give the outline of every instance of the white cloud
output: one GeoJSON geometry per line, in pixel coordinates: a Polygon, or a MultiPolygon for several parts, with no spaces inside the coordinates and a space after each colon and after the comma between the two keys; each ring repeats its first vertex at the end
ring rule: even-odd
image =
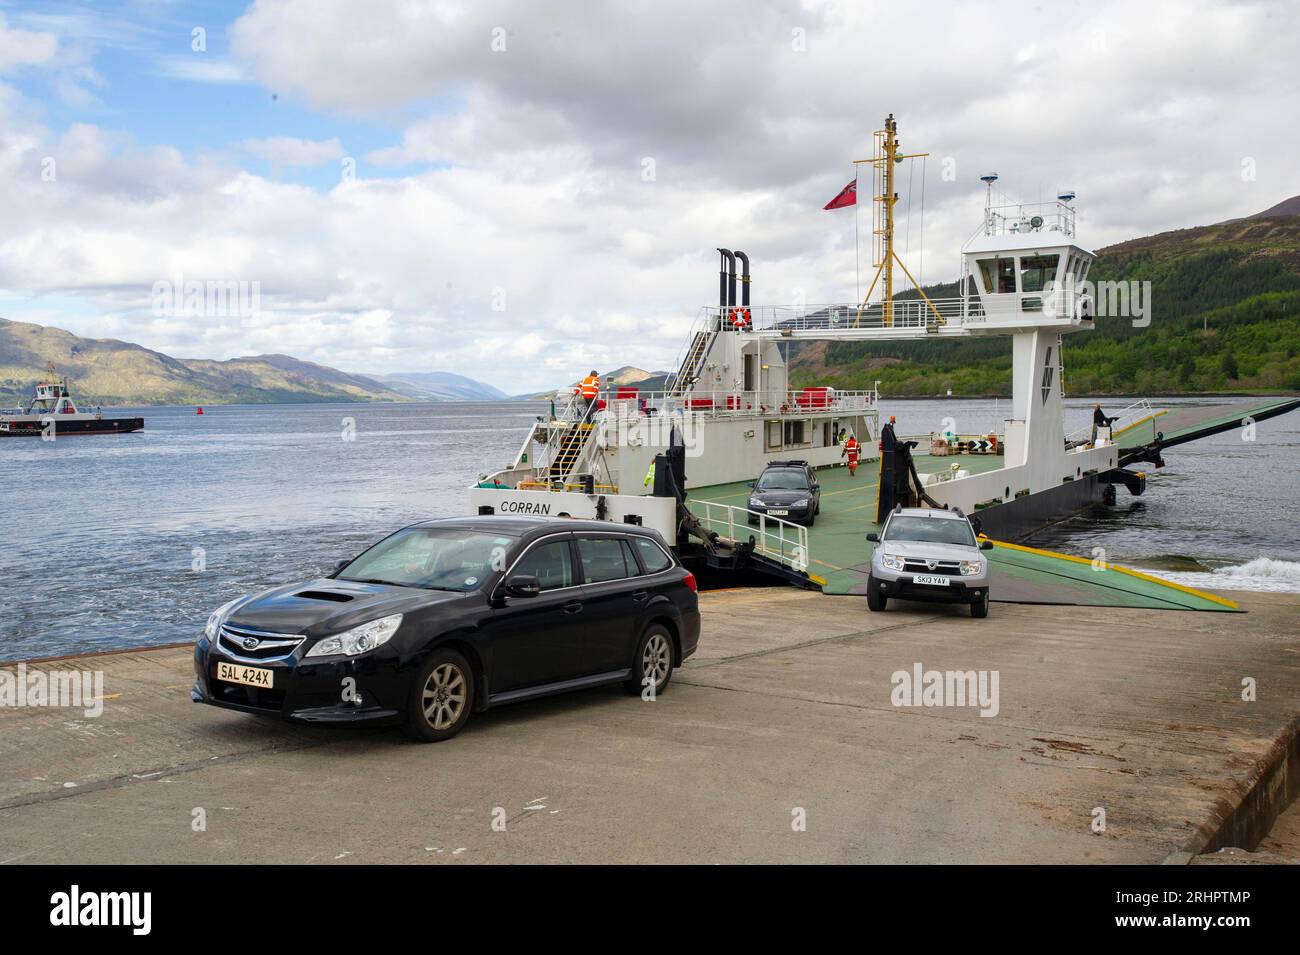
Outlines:
{"type": "MultiPolygon", "coordinates": [[[[210,69],[209,80],[251,78],[325,115],[397,123],[391,142],[364,156],[355,179],[324,191],[243,171],[235,161],[249,153],[280,167],[317,167],[344,154],[339,139],[262,138],[219,152],[188,155],[87,122],[54,134],[32,119],[31,106],[0,85],[0,174],[19,187],[0,192],[0,289],[85,299],[97,310],[67,323],[82,334],[111,334],[179,355],[220,357],[276,351],[354,371],[452,369],[518,392],[572,380],[591,367],[670,367],[700,306],[716,296],[717,244],[748,250],[754,262],[754,302],[843,301],[855,295],[854,211],[823,212],[887,111],[899,116],[905,148],[929,150],[924,243],[913,215],[908,263],[931,281],[956,277],[958,247],[979,222],[981,172],[997,169],[1008,192],[1030,200],[1075,187],[1093,244],[1255,212],[1300,191],[1297,68],[1287,7],[1273,3],[1108,3],[1085,9],[1008,2],[996,17],[968,5],[882,8],[830,2],[523,5],[498,2],[379,5],[261,0],[231,27],[232,60],[179,57],[173,69],[210,69]],[[150,314],[147,295],[155,280],[172,277],[260,282],[260,314],[180,320],[150,314]],[[41,180],[41,159],[57,159],[57,181],[41,180]],[[1241,180],[1242,157],[1257,160],[1258,180],[1241,180]],[[491,52],[492,29],[505,29],[506,52],[491,52]],[[795,28],[806,30],[806,53],[790,45],[795,28]],[[949,159],[957,180],[939,178],[949,159]]],[[[871,226],[863,208],[864,260],[871,226]]],[[[920,180],[910,194],[919,214],[920,180]]]]}
{"type": "Polygon", "coordinates": [[[290,137],[273,137],[262,139],[245,140],[243,146],[247,151],[277,166],[298,167],[313,167],[344,157],[344,152],[338,137],[323,141],[316,141],[290,137]]]}
{"type": "Polygon", "coordinates": [[[58,46],[57,39],[53,34],[8,27],[5,15],[0,12],[0,75],[9,73],[21,67],[46,64],[54,58],[58,46]]]}

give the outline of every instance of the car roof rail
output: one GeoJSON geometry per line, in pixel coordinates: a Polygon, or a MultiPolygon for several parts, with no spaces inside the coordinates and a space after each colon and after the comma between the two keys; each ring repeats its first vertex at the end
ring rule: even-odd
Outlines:
{"type": "Polygon", "coordinates": [[[802,459],[793,459],[789,460],[775,460],[767,462],[767,467],[780,466],[807,466],[808,462],[802,459]]]}

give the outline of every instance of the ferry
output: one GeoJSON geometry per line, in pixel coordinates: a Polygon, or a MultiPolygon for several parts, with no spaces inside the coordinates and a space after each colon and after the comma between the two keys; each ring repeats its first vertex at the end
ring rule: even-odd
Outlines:
{"type": "MultiPolygon", "coordinates": [[[[1230,408],[1163,428],[1165,411],[1139,400],[1112,417],[1106,425],[1067,433],[1063,424],[1064,341],[1094,329],[1094,306],[1086,280],[1095,256],[1077,235],[1076,195],[1064,190],[1051,202],[1033,204],[994,202],[995,173],[981,177],[987,190],[983,220],[961,250],[959,296],[938,300],[926,295],[894,248],[895,166],[925,153],[902,153],[892,114],[876,134],[871,169],[874,198],[873,280],[862,303],[753,306],[749,257],[721,248],[718,303],[703,308],[663,391],[608,388],[591,404],[576,394],[533,426],[509,466],[485,475],[469,490],[469,504],[478,512],[593,518],[653,526],[683,555],[720,568],[757,567],[809,585],[825,585],[813,565],[844,570],[844,565],[814,557],[808,527],[746,510],[746,489],[770,461],[796,459],[820,470],[841,465],[843,435],[853,434],[867,451],[877,449],[877,479],[835,491],[860,495],[848,527],[818,529],[821,540],[859,539],[895,505],[958,508],[988,537],[1012,542],[1095,505],[1115,503],[1118,486],[1137,496],[1147,487],[1143,463],[1161,467],[1163,448],[1240,425],[1241,414],[1230,408]],[[791,342],[944,340],[992,336],[1011,339],[1013,402],[1000,432],[986,435],[908,434],[905,423],[880,422],[878,392],[790,386],[787,355],[791,342]],[[894,292],[895,265],[915,289],[902,298],[894,292]]],[[[1248,412],[1257,420],[1300,406],[1288,399],[1248,412]]]]}
{"type": "Polygon", "coordinates": [[[26,407],[9,412],[0,412],[0,437],[31,436],[45,436],[48,440],[61,435],[86,434],[125,433],[141,430],[144,425],[143,417],[107,417],[101,411],[83,412],[78,409],[71,395],[67,376],[57,377],[51,364],[47,369],[50,380],[36,383],[34,396],[26,407]]]}

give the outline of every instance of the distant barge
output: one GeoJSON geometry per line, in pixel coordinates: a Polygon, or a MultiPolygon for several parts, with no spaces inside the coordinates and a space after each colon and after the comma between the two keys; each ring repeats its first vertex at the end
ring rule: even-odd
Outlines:
{"type": "Polygon", "coordinates": [[[143,417],[107,417],[99,412],[81,412],[76,406],[70,394],[67,377],[54,379],[53,367],[47,369],[53,380],[38,383],[35,388],[35,394],[26,408],[15,413],[0,414],[0,437],[31,436],[47,436],[51,439],[59,435],[125,433],[141,430],[144,425],[143,417]]]}

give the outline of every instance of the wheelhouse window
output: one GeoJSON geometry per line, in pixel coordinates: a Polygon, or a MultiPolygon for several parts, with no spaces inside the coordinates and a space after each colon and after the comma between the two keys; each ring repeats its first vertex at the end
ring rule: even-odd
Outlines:
{"type": "Polygon", "coordinates": [[[340,570],[335,577],[345,580],[429,589],[465,592],[476,589],[486,581],[493,571],[494,562],[498,562],[517,539],[451,528],[417,527],[400,531],[373,546],[340,570]]]}
{"type": "Polygon", "coordinates": [[[1059,259],[1058,253],[1049,255],[1025,256],[1021,258],[1021,292],[1041,292],[1046,288],[1047,283],[1055,280],[1059,259]]]}
{"type": "Polygon", "coordinates": [[[1006,258],[984,259],[978,261],[985,293],[1016,293],[1016,267],[1014,258],[1006,258]]]}
{"type": "Polygon", "coordinates": [[[533,576],[537,578],[542,591],[554,590],[569,587],[575,584],[571,550],[569,539],[565,538],[544,543],[533,548],[517,563],[512,571],[510,576],[533,576]]]}

